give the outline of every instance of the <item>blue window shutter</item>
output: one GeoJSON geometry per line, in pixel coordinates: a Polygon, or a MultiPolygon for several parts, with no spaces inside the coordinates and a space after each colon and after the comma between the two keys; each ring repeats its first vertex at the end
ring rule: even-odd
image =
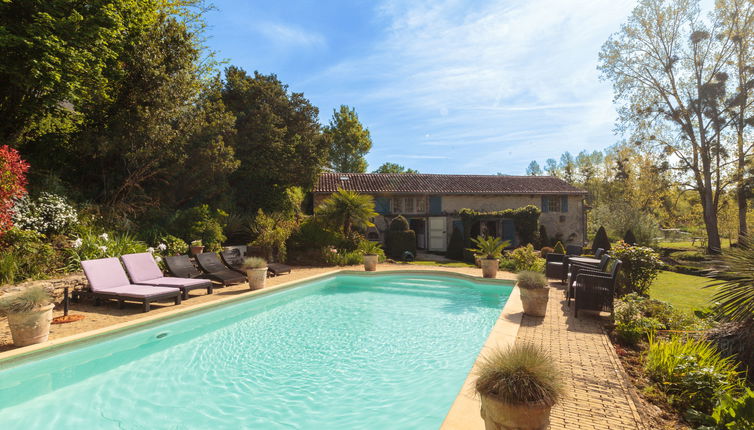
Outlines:
{"type": "Polygon", "coordinates": [[[375,200],[375,211],[379,214],[384,215],[390,213],[390,198],[386,197],[377,197],[375,200]]]}
{"type": "Polygon", "coordinates": [[[548,196],[542,196],[541,201],[541,212],[548,212],[549,210],[549,205],[548,196]]]}
{"type": "Polygon", "coordinates": [[[568,196],[562,196],[561,199],[561,212],[568,212],[568,196]]]}
{"type": "Polygon", "coordinates": [[[430,196],[429,199],[429,211],[430,215],[441,215],[442,213],[442,197],[440,196],[430,196]]]}

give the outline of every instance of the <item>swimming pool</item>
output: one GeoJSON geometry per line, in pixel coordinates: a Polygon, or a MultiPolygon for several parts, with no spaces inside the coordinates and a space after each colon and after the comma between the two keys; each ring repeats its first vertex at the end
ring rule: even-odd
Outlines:
{"type": "Polygon", "coordinates": [[[441,275],[364,275],[338,274],[257,298],[242,300],[154,325],[54,353],[0,365],[0,427],[4,429],[150,429],[158,428],[349,429],[439,428],[512,290],[512,283],[476,281],[441,275]]]}

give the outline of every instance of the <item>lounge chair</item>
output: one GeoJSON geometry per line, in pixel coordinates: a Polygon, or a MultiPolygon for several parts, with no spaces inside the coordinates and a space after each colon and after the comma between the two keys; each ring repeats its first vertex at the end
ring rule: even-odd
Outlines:
{"type": "Polygon", "coordinates": [[[224,285],[228,285],[242,283],[247,281],[247,277],[243,274],[237,271],[228,269],[220,260],[217,254],[213,252],[209,252],[205,253],[196,254],[196,259],[199,266],[207,275],[220,280],[224,285]]]}
{"type": "Polygon", "coordinates": [[[574,292],[574,283],[579,273],[586,272],[605,272],[610,260],[610,255],[603,254],[599,263],[595,264],[584,263],[580,263],[572,261],[569,262],[568,272],[566,286],[567,284],[567,303],[570,307],[570,300],[573,296],[574,292]]]}
{"type": "MultiPolygon", "coordinates": [[[[246,250],[246,246],[230,246],[225,248],[220,254],[224,264],[232,270],[236,271],[245,275],[246,274],[242,267],[244,260],[244,254],[243,250],[246,250]]],[[[278,263],[268,263],[268,276],[276,276],[292,272],[291,271],[291,267],[287,265],[278,263]]]]}
{"type": "Polygon", "coordinates": [[[566,282],[568,262],[568,255],[552,253],[548,253],[546,256],[546,264],[545,273],[547,278],[552,278],[559,279],[562,284],[566,282]]]}
{"type": "Polygon", "coordinates": [[[114,299],[118,301],[119,308],[123,308],[125,301],[135,301],[143,303],[143,312],[149,312],[151,302],[173,300],[176,305],[181,304],[181,291],[177,288],[140,285],[131,284],[118,258],[103,258],[105,259],[87,260],[81,262],[82,267],[89,282],[92,293],[95,298],[95,305],[99,305],[102,299],[114,299]]]}
{"type": "Polygon", "coordinates": [[[578,310],[591,310],[598,311],[613,312],[613,305],[617,275],[623,263],[619,260],[614,260],[613,265],[608,272],[586,271],[581,271],[577,276],[574,285],[574,316],[578,319],[578,310]]]}
{"type": "Polygon", "coordinates": [[[146,252],[142,253],[128,254],[120,257],[123,262],[127,272],[133,283],[141,285],[148,285],[177,288],[181,290],[183,300],[189,299],[189,291],[196,289],[206,289],[208,294],[212,294],[213,290],[212,281],[204,279],[192,279],[173,277],[165,277],[151,253],[146,252]]]}

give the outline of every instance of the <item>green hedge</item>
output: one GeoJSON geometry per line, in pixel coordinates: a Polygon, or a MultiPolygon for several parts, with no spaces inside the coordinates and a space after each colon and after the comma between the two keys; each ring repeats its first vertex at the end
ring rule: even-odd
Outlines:
{"type": "Polygon", "coordinates": [[[399,216],[393,219],[386,234],[385,243],[386,252],[389,258],[400,260],[405,251],[409,251],[415,256],[417,251],[416,242],[416,235],[414,231],[409,229],[409,224],[405,217],[399,216]]]}

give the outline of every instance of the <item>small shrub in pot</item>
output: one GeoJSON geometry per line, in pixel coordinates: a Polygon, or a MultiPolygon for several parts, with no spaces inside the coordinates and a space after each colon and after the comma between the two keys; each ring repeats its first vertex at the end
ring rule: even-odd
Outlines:
{"type": "Polygon", "coordinates": [[[365,271],[376,271],[376,267],[380,256],[383,252],[381,247],[379,243],[367,240],[364,240],[359,243],[357,250],[359,253],[363,255],[363,259],[365,271]]]}
{"type": "Polygon", "coordinates": [[[192,255],[196,255],[202,253],[204,249],[204,248],[203,244],[201,240],[193,240],[190,245],[190,251],[192,255]]]}
{"type": "Polygon", "coordinates": [[[500,428],[511,428],[533,430],[546,429],[549,424],[550,409],[565,395],[561,376],[549,354],[534,345],[525,343],[515,345],[504,350],[494,350],[484,358],[478,369],[475,387],[481,398],[481,414],[487,429],[500,428]]]}
{"type": "Polygon", "coordinates": [[[250,288],[253,290],[264,288],[267,275],[267,262],[265,259],[258,257],[249,257],[244,260],[243,268],[247,274],[247,278],[250,288]]]}
{"type": "Polygon", "coordinates": [[[0,297],[0,313],[7,315],[8,321],[15,346],[24,346],[44,342],[48,339],[54,304],[48,291],[43,286],[34,286],[15,292],[10,293],[0,297]]]}
{"type": "Polygon", "coordinates": [[[545,275],[539,272],[528,271],[524,271],[517,274],[517,281],[524,311],[525,314],[533,316],[544,317],[546,314],[549,296],[549,285],[545,275]]]}
{"type": "Polygon", "coordinates": [[[499,263],[499,259],[502,255],[503,249],[510,245],[510,241],[503,241],[502,239],[495,237],[485,237],[480,235],[476,238],[471,239],[476,246],[476,248],[467,249],[475,254],[479,254],[482,256],[480,260],[484,278],[495,278],[497,274],[499,263]]]}

